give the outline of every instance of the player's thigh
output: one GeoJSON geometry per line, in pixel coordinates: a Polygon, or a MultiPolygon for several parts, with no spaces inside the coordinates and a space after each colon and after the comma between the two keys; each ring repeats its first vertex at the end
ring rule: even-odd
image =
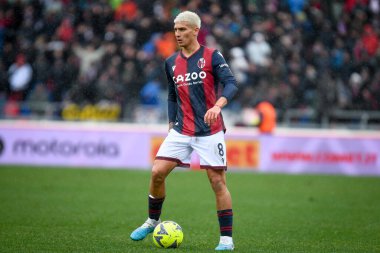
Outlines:
{"type": "Polygon", "coordinates": [[[191,140],[190,136],[183,135],[172,129],[161,145],[157,153],[155,160],[164,160],[176,162],[179,165],[183,165],[189,163],[190,159],[190,155],[193,149],[190,144],[191,140]]]}
{"type": "Polygon", "coordinates": [[[224,134],[222,131],[213,135],[202,137],[198,137],[196,142],[195,140],[192,146],[197,153],[200,157],[200,164],[201,168],[206,169],[227,169],[226,147],[224,138],[224,134]]]}

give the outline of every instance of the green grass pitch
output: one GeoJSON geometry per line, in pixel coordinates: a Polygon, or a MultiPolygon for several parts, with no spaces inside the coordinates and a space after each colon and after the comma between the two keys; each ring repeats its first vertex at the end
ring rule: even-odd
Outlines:
{"type": "MultiPolygon", "coordinates": [[[[167,198],[164,205],[162,219],[177,221],[184,229],[184,241],[180,248],[167,250],[157,248],[153,245],[151,236],[140,242],[134,242],[129,239],[130,232],[147,218],[147,197],[150,172],[133,170],[71,169],[59,168],[32,168],[12,166],[0,166],[0,252],[138,252],[213,252],[219,238],[218,226],[213,194],[204,171],[174,171],[167,180],[167,198]]],[[[227,180],[234,202],[234,239],[236,252],[293,252],[345,252],[380,252],[380,178],[315,175],[291,175],[248,173],[228,173],[227,180]]]]}

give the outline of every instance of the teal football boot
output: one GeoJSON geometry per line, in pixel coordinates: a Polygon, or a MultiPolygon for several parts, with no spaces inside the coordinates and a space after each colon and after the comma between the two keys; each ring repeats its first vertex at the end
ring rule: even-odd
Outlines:
{"type": "Polygon", "coordinates": [[[144,223],[144,224],[136,229],[131,233],[130,238],[135,241],[143,240],[147,235],[153,232],[155,228],[161,221],[159,220],[157,221],[153,219],[148,218],[144,223]]]}

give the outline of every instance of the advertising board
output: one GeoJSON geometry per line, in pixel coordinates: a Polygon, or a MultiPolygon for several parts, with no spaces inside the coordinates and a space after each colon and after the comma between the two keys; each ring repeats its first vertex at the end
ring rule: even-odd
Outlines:
{"type": "MultiPolygon", "coordinates": [[[[73,123],[45,123],[29,122],[0,122],[0,164],[48,165],[52,166],[118,168],[131,169],[150,169],[157,151],[167,133],[167,127],[160,125],[152,126],[114,123],[110,124],[95,123],[91,124],[79,122],[73,123]]],[[[380,175],[380,134],[376,132],[338,131],[334,130],[328,131],[279,130],[272,134],[261,134],[253,129],[230,128],[226,135],[228,169],[234,171],[251,171],[289,173],[314,173],[360,175],[380,175]]],[[[194,152],[191,159],[191,165],[193,169],[199,168],[199,158],[194,152]]]]}

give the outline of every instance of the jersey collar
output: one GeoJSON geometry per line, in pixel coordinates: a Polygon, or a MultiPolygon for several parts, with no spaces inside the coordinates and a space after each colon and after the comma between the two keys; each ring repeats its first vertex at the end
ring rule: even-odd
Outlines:
{"type": "Polygon", "coordinates": [[[202,49],[203,47],[201,44],[200,47],[189,56],[187,58],[183,53],[181,49],[180,53],[181,57],[187,60],[188,59],[190,58],[202,49]]]}

